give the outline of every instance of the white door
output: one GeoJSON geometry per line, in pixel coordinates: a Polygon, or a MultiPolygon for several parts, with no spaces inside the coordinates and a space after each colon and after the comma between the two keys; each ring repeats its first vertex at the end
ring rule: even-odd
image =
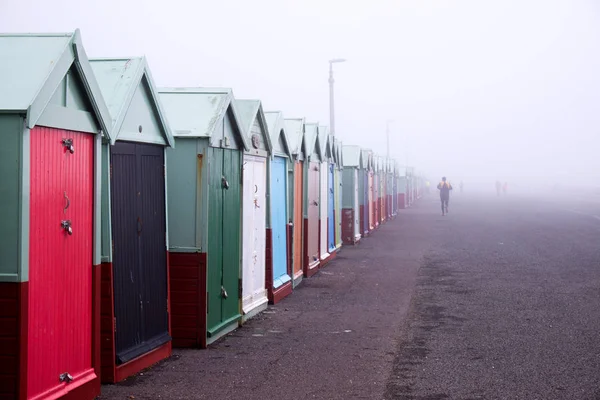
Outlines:
{"type": "Polygon", "coordinates": [[[329,167],[327,162],[321,164],[320,175],[320,198],[319,203],[321,227],[320,228],[320,252],[321,260],[325,259],[329,256],[328,249],[328,175],[329,167]]]}
{"type": "Polygon", "coordinates": [[[245,315],[257,307],[267,302],[265,286],[265,251],[266,223],[265,219],[266,205],[266,176],[265,159],[251,156],[244,156],[243,179],[243,228],[242,277],[242,308],[245,315]]]}
{"type": "Polygon", "coordinates": [[[253,286],[253,301],[258,305],[267,302],[267,293],[265,285],[266,270],[265,265],[266,229],[266,186],[267,182],[266,175],[266,159],[261,159],[254,163],[254,178],[255,182],[254,191],[254,231],[253,236],[254,240],[253,253],[253,275],[254,279],[253,286]]]}

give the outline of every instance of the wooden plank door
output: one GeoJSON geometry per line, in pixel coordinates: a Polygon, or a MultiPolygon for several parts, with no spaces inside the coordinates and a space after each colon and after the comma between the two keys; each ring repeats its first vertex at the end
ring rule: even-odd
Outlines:
{"type": "Polygon", "coordinates": [[[162,146],[141,143],[117,142],[111,149],[111,212],[113,243],[114,299],[116,324],[116,364],[123,364],[169,341],[167,298],[166,228],[164,160],[164,150],[162,146]]]}
{"type": "Polygon", "coordinates": [[[30,216],[28,335],[27,363],[28,367],[27,398],[39,396],[56,396],[59,391],[71,390],[95,377],[92,364],[92,278],[93,236],[94,160],[94,135],[43,127],[36,127],[30,131],[30,216]],[[69,152],[63,144],[64,139],[72,139],[74,153],[69,152]],[[72,235],[62,228],[61,221],[70,221],[72,235]],[[62,373],[68,373],[73,379],[70,383],[59,378],[62,373]]]}
{"type": "Polygon", "coordinates": [[[318,224],[319,216],[319,169],[320,163],[316,162],[309,162],[308,179],[307,178],[308,190],[307,218],[308,220],[308,233],[307,238],[308,242],[307,251],[307,267],[319,262],[318,224]]]}
{"type": "Polygon", "coordinates": [[[303,267],[303,216],[303,198],[304,194],[303,181],[303,173],[304,169],[303,162],[295,162],[294,171],[294,197],[293,240],[293,272],[294,278],[302,275],[303,267]]]}
{"type": "Polygon", "coordinates": [[[328,173],[328,194],[327,198],[328,206],[328,241],[329,251],[334,251],[336,246],[335,239],[335,211],[334,182],[334,164],[329,164],[328,173]]]}
{"type": "Polygon", "coordinates": [[[140,194],[138,203],[140,220],[139,230],[140,244],[140,268],[142,272],[141,291],[143,298],[143,309],[142,307],[144,325],[142,329],[148,350],[153,349],[171,340],[168,329],[168,287],[167,276],[166,229],[165,176],[164,147],[150,144],[138,143],[136,147],[136,152],[139,162],[139,180],[140,194]]]}
{"type": "Polygon", "coordinates": [[[207,329],[209,337],[218,328],[223,319],[221,290],[223,277],[223,192],[222,184],[223,172],[223,149],[209,148],[209,182],[208,186],[209,194],[208,226],[207,275],[207,329]]]}
{"type": "Polygon", "coordinates": [[[242,227],[243,231],[242,238],[242,308],[245,313],[249,312],[251,308],[254,282],[254,265],[255,261],[253,257],[254,253],[255,213],[255,205],[254,203],[255,195],[254,191],[255,187],[255,177],[254,158],[250,156],[244,156],[243,171],[242,204],[242,227]]]}
{"type": "Polygon", "coordinates": [[[353,179],[354,191],[353,210],[354,208],[354,235],[356,238],[360,236],[360,217],[359,206],[358,175],[358,170],[354,169],[353,179]]]}
{"type": "Polygon", "coordinates": [[[266,202],[266,186],[267,182],[266,175],[266,158],[260,158],[254,164],[254,174],[253,201],[254,223],[252,258],[253,266],[253,286],[252,290],[253,294],[253,300],[255,304],[262,304],[267,302],[267,293],[265,285],[266,277],[265,249],[266,245],[266,211],[267,207],[266,202]]]}
{"type": "Polygon", "coordinates": [[[320,241],[319,245],[320,249],[320,256],[322,259],[328,256],[328,180],[329,162],[321,163],[320,178],[319,188],[320,188],[319,212],[320,226],[320,241]]]}
{"type": "Polygon", "coordinates": [[[275,157],[271,162],[271,187],[270,185],[272,245],[273,257],[273,287],[277,288],[291,279],[287,274],[287,240],[286,231],[287,221],[286,217],[287,213],[287,205],[286,196],[287,184],[286,180],[287,174],[285,158],[279,157],[275,157]]]}
{"type": "Polygon", "coordinates": [[[241,234],[242,223],[241,216],[241,178],[241,159],[240,152],[236,150],[223,149],[223,164],[222,168],[223,174],[228,183],[228,189],[222,189],[222,252],[222,285],[227,294],[221,298],[222,306],[222,324],[227,325],[240,318],[239,301],[240,268],[241,234]]]}

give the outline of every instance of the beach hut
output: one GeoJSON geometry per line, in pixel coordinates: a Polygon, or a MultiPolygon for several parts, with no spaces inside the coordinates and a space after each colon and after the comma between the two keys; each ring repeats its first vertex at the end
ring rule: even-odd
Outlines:
{"type": "Polygon", "coordinates": [[[320,237],[319,225],[320,199],[320,169],[322,160],[318,132],[318,123],[306,123],[304,137],[306,153],[305,172],[304,213],[304,276],[309,277],[315,274],[318,270],[320,263],[319,247],[320,237]]]}
{"type": "Polygon", "coordinates": [[[0,151],[0,192],[3,196],[0,211],[0,348],[0,397],[8,399],[55,399],[66,397],[85,400],[94,398],[100,394],[100,368],[101,206],[101,136],[110,141],[112,133],[111,118],[84,50],[79,30],[71,33],[59,34],[28,34],[0,35],[0,129],[3,141],[0,151]]]}
{"type": "Polygon", "coordinates": [[[333,145],[335,157],[334,172],[334,209],[335,231],[335,251],[339,251],[342,245],[342,208],[343,186],[342,176],[344,163],[342,151],[342,142],[333,137],[333,145]]]}
{"type": "Polygon", "coordinates": [[[342,214],[342,231],[343,243],[354,245],[358,243],[361,237],[360,224],[360,193],[359,188],[364,180],[361,175],[359,179],[359,173],[361,165],[361,150],[359,146],[351,145],[344,145],[342,148],[344,162],[343,177],[342,214]]]}
{"type": "Polygon", "coordinates": [[[393,215],[394,219],[397,216],[399,208],[398,197],[398,163],[394,160],[392,160],[392,187],[393,185],[392,192],[392,205],[393,215]]]}
{"type": "Polygon", "coordinates": [[[294,119],[285,119],[284,123],[289,141],[293,160],[292,171],[292,191],[291,200],[292,216],[291,221],[292,225],[291,240],[292,244],[291,248],[292,252],[292,273],[293,287],[295,287],[301,282],[303,277],[304,253],[304,192],[305,188],[304,179],[304,166],[306,155],[304,142],[305,122],[304,118],[296,118],[294,119]]]}
{"type": "Polygon", "coordinates": [[[242,153],[249,150],[231,89],[209,88],[165,88],[159,90],[160,98],[175,137],[176,147],[167,151],[169,254],[171,302],[171,314],[173,345],[177,347],[203,347],[236,328],[240,318],[240,300],[241,289],[240,272],[242,223],[241,212],[242,153]]]}
{"type": "Polygon", "coordinates": [[[167,251],[165,149],[173,146],[174,141],[163,111],[145,57],[137,58],[99,59],[91,60],[91,65],[112,118],[112,139],[104,142],[102,150],[103,161],[102,178],[102,293],[101,317],[103,322],[101,331],[102,381],[110,383],[118,382],[171,355],[167,251]]]}
{"type": "Polygon", "coordinates": [[[380,224],[380,200],[379,202],[380,194],[380,173],[379,156],[373,154],[373,198],[374,208],[373,212],[374,220],[374,229],[378,228],[380,224]]]}
{"type": "Polygon", "coordinates": [[[336,227],[339,220],[336,220],[335,201],[335,173],[337,166],[337,156],[335,151],[333,135],[328,134],[329,147],[331,154],[330,161],[327,170],[327,183],[328,187],[327,194],[328,225],[327,232],[327,242],[329,254],[333,257],[337,254],[336,249],[336,227]]]}
{"type": "Polygon", "coordinates": [[[269,193],[269,208],[267,216],[266,253],[265,259],[266,265],[266,283],[269,301],[274,305],[292,292],[291,233],[290,191],[288,187],[293,187],[293,168],[291,179],[289,173],[292,162],[292,156],[290,144],[287,135],[283,113],[279,111],[265,112],[265,116],[272,146],[272,158],[268,165],[269,193]]]}
{"type": "Polygon", "coordinates": [[[386,194],[386,198],[387,214],[388,220],[392,220],[395,216],[394,208],[394,195],[393,197],[394,189],[394,161],[390,158],[386,158],[386,167],[387,171],[386,176],[386,187],[387,189],[386,194]]]}
{"type": "Polygon", "coordinates": [[[360,228],[360,232],[363,238],[370,233],[369,216],[369,212],[370,208],[369,204],[370,192],[369,180],[370,168],[370,152],[366,149],[361,149],[359,173],[359,186],[360,228]]]}
{"type": "Polygon", "coordinates": [[[242,223],[243,230],[242,241],[242,321],[246,320],[267,308],[268,300],[266,285],[265,251],[266,245],[266,229],[267,213],[269,209],[267,175],[267,163],[272,153],[272,146],[265,117],[260,100],[236,100],[236,105],[246,138],[250,148],[244,152],[242,170],[243,170],[242,223]]]}
{"type": "Polygon", "coordinates": [[[380,216],[380,224],[384,224],[387,220],[386,203],[386,179],[387,171],[385,162],[385,158],[379,156],[378,160],[380,173],[380,190],[379,194],[380,216]]]}
{"type": "Polygon", "coordinates": [[[335,256],[336,252],[331,250],[335,250],[334,239],[334,204],[333,193],[329,192],[333,190],[333,182],[329,176],[333,173],[334,163],[334,159],[332,145],[330,138],[328,127],[319,125],[318,129],[319,141],[322,157],[322,161],[320,169],[320,200],[319,204],[320,214],[320,220],[319,225],[320,235],[319,240],[321,267],[323,267],[335,256]]]}
{"type": "Polygon", "coordinates": [[[397,169],[398,171],[398,178],[397,176],[398,184],[398,205],[399,209],[405,209],[408,205],[408,199],[407,192],[408,188],[407,173],[407,168],[404,166],[398,165],[397,169]]]}

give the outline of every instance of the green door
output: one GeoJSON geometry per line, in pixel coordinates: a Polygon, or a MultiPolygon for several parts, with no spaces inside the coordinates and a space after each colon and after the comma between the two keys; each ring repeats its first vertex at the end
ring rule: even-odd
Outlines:
{"type": "Polygon", "coordinates": [[[240,236],[241,215],[240,155],[239,151],[210,148],[209,153],[211,161],[209,173],[209,215],[207,297],[208,301],[207,314],[207,330],[208,337],[212,337],[233,324],[240,318],[239,309],[240,236]]]}

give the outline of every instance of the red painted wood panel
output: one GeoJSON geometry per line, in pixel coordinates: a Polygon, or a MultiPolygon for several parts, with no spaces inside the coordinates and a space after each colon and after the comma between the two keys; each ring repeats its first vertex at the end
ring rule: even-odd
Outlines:
{"type": "Polygon", "coordinates": [[[103,383],[109,383],[114,382],[115,376],[115,342],[114,338],[115,328],[114,319],[113,286],[113,267],[112,263],[102,263],[101,268],[101,287],[100,310],[101,320],[100,325],[101,355],[101,379],[103,383]]]}
{"type": "Polygon", "coordinates": [[[206,253],[169,253],[169,277],[170,287],[172,336],[174,347],[206,347],[206,333],[207,329],[206,314],[207,307],[206,300],[206,253]]]}
{"type": "Polygon", "coordinates": [[[0,398],[13,399],[17,398],[19,369],[18,359],[19,341],[19,284],[0,282],[0,398]]]}
{"type": "Polygon", "coordinates": [[[356,243],[354,233],[354,209],[350,208],[342,209],[342,236],[344,244],[349,244],[353,245],[356,243]]]}
{"type": "Polygon", "coordinates": [[[28,375],[27,398],[33,398],[75,388],[95,377],[92,362],[92,285],[93,203],[94,137],[88,134],[43,127],[37,127],[31,131],[30,230],[29,269],[28,375]],[[66,371],[75,378],[71,384],[61,383],[58,376],[66,371]],[[61,220],[71,220],[73,235],[68,235],[61,227],[61,220]],[[72,139],[75,151],[72,155],[62,144],[61,139],[72,139]]]}

